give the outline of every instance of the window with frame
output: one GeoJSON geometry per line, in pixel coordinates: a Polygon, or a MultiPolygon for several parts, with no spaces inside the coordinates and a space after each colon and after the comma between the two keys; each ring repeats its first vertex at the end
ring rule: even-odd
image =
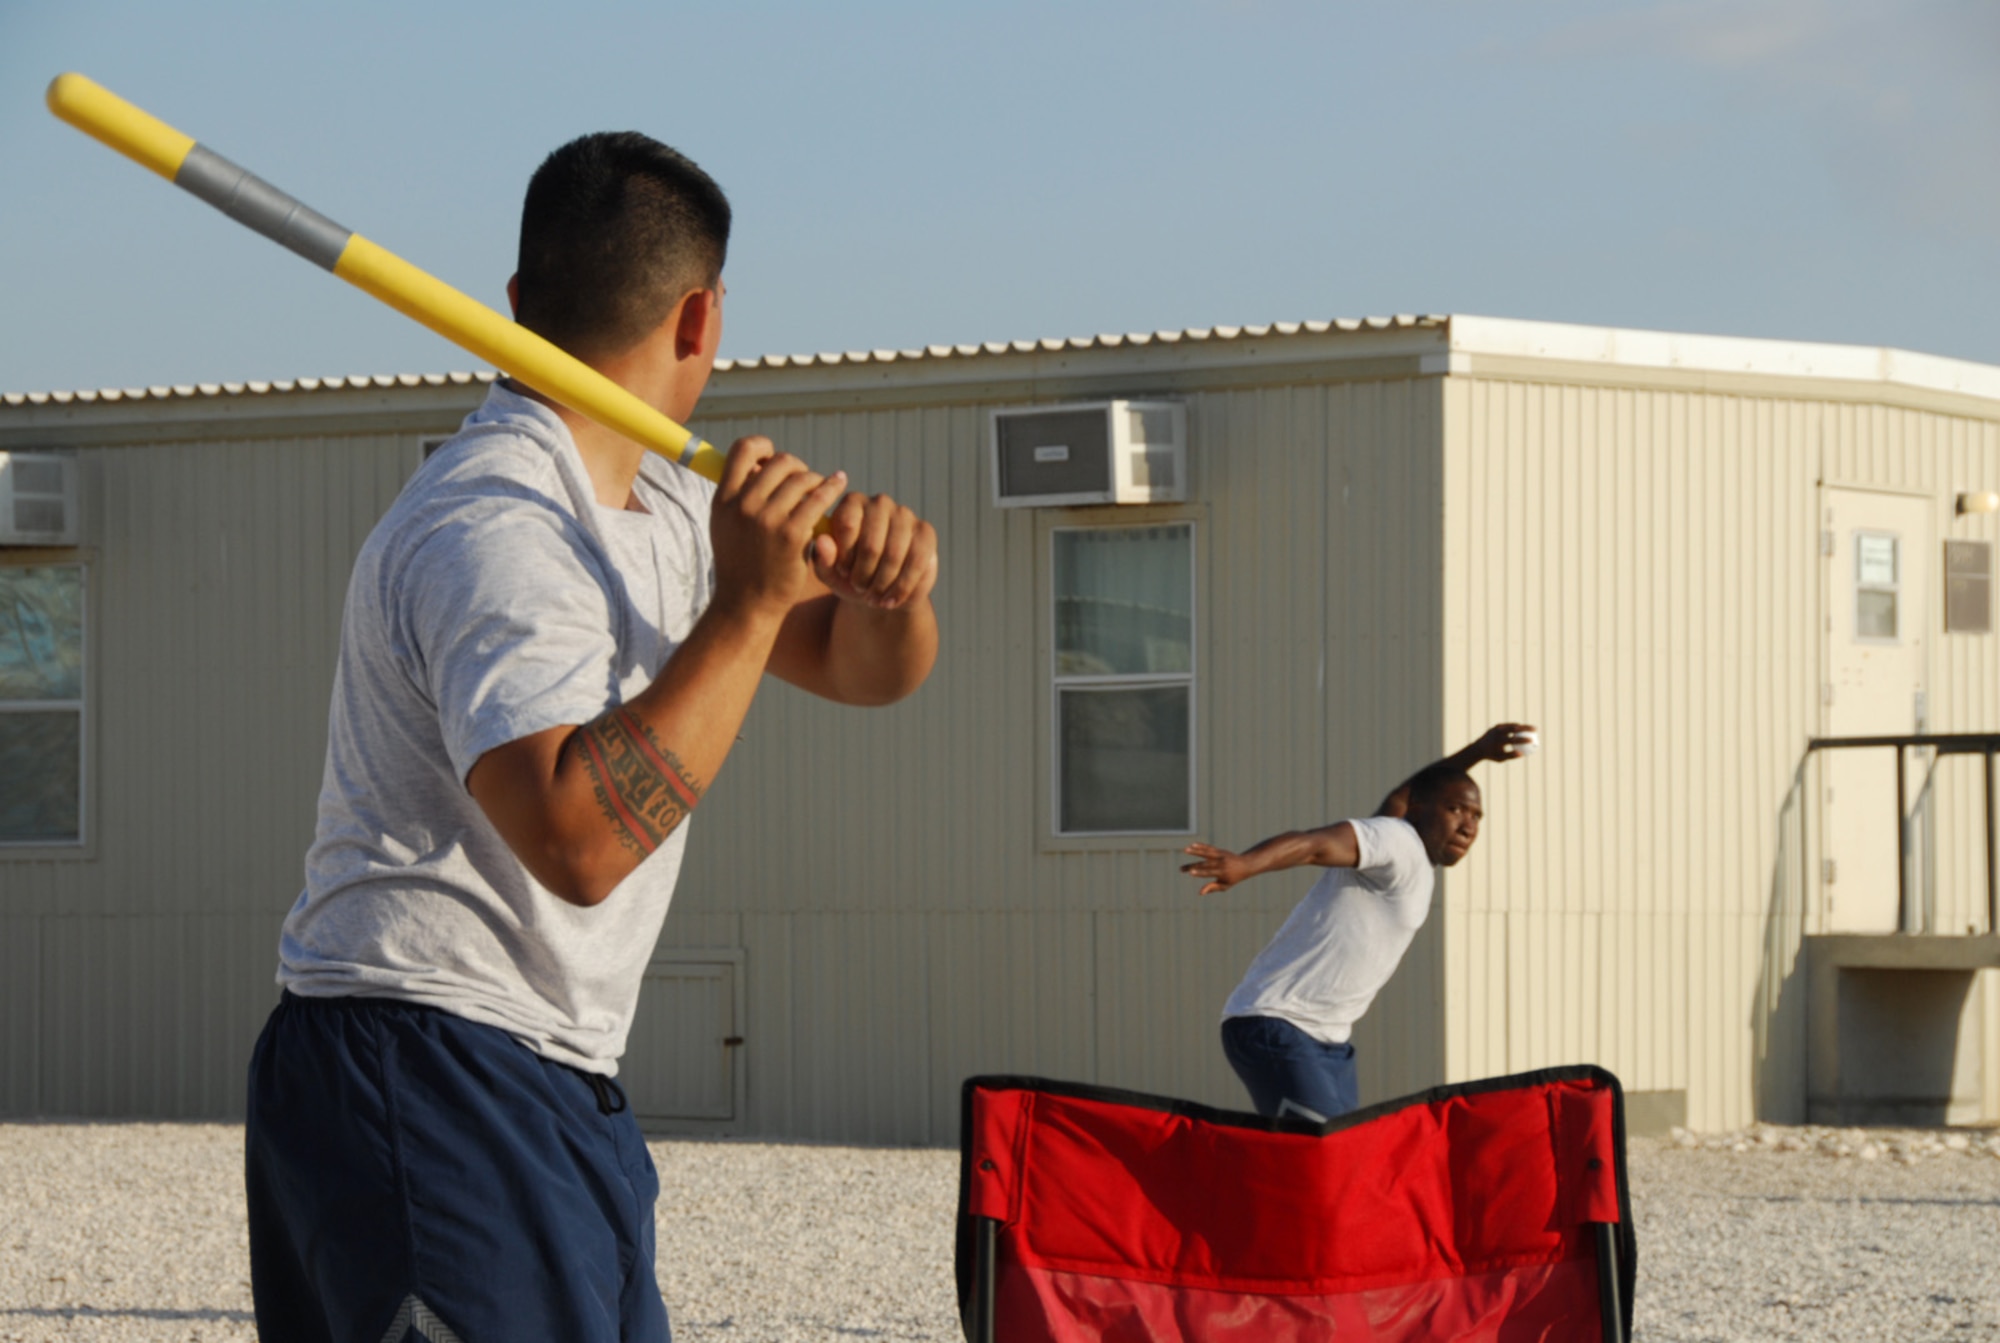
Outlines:
{"type": "Polygon", "coordinates": [[[1061,528],[1052,530],[1054,798],[1054,829],[1058,835],[1189,833],[1193,830],[1194,551],[1192,522],[1144,526],[1061,528]]]}
{"type": "Polygon", "coordinates": [[[81,562],[0,567],[0,846],[82,844],[84,823],[83,782],[86,569],[81,562]]]}
{"type": "Polygon", "coordinates": [[[1855,639],[1865,642],[1895,642],[1899,640],[1900,555],[1898,538],[1894,534],[1857,532],[1855,536],[1855,639]]]}

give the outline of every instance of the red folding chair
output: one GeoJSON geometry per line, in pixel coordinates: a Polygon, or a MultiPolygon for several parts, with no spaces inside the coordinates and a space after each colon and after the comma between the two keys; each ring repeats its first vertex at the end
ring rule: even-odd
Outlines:
{"type": "Polygon", "coordinates": [[[1296,1118],[1271,1119],[1130,1092],[1022,1077],[975,1077],[964,1083],[957,1269],[960,1310],[969,1343],[1193,1343],[1281,1343],[1285,1340],[1531,1340],[1621,1343],[1629,1336],[1636,1255],[1625,1172],[1622,1092],[1611,1073],[1581,1065],[1439,1088],[1319,1124],[1296,1118]]]}

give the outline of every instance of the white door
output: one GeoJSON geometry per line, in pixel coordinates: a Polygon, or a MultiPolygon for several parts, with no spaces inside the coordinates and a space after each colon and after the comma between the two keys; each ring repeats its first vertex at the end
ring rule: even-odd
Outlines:
{"type": "MultiPolygon", "coordinates": [[[[1925,731],[1933,501],[1915,496],[1829,488],[1824,491],[1823,598],[1824,736],[1837,737],[1897,735],[1925,731]]],[[[1821,753],[1824,912],[1829,932],[1892,933],[1906,927],[1899,890],[1900,834],[1911,827],[1910,815],[1897,815],[1896,752],[1888,748],[1830,750],[1821,753]]],[[[1926,753],[1910,751],[1905,807],[1913,811],[1926,753]]]]}
{"type": "Polygon", "coordinates": [[[742,956],[741,951],[695,952],[663,949],[647,969],[618,1075],[636,1117],[643,1122],[685,1120],[730,1121],[738,1119],[742,1082],[740,1069],[742,956]]]}

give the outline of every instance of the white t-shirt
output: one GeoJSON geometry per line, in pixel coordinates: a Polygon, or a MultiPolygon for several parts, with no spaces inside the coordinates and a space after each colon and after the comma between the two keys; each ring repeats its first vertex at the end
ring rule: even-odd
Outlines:
{"type": "Polygon", "coordinates": [[[466,790],[465,777],[485,751],[554,726],[586,723],[645,688],[689,632],[714,590],[709,514],[713,485],[649,453],[633,490],[645,513],[600,506],[567,428],[548,408],[497,385],[458,433],[425,463],[371,534],[356,561],[346,602],[315,839],[306,858],[306,886],[282,929],[278,983],[299,996],[385,996],[439,1007],[508,1032],[547,1058],[603,1074],[615,1074],[648,960],[672,895],[691,821],[683,823],[596,908],[580,908],[553,895],[528,873],[466,790]]]}
{"type": "Polygon", "coordinates": [[[1434,870],[1419,834],[1406,820],[1375,817],[1352,820],[1360,856],[1357,868],[1328,868],[1292,913],[1269,945],[1257,956],[1225,1006],[1222,1017],[1267,1016],[1285,1019],[1325,1044],[1342,1044],[1395,969],[1429,913],[1435,882],[1434,870]]]}

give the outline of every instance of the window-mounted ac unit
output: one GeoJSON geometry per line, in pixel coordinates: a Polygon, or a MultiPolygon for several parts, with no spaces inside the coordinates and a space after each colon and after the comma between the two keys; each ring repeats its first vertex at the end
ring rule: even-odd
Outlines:
{"type": "Polygon", "coordinates": [[[1000,409],[990,412],[995,504],[1004,507],[1172,503],[1186,500],[1186,409],[1178,402],[1121,400],[1000,409]]]}
{"type": "Polygon", "coordinates": [[[73,456],[53,453],[0,452],[0,546],[72,546],[79,541],[77,463],[73,456]]]}

